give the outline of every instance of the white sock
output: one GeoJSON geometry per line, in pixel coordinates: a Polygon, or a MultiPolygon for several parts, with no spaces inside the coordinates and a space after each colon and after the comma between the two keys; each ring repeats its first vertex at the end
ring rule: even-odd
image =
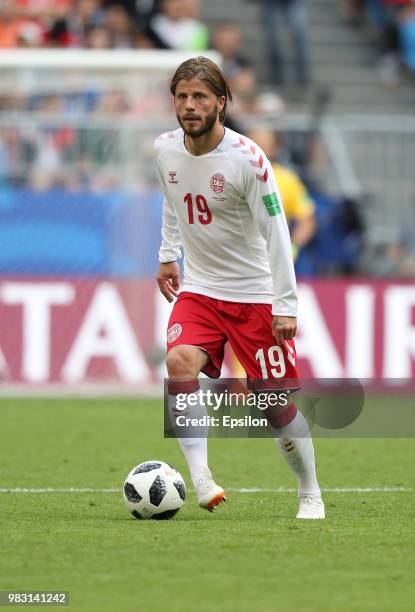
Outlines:
{"type": "Polygon", "coordinates": [[[300,494],[311,494],[320,495],[320,490],[317,479],[316,473],[313,443],[307,421],[298,409],[295,418],[287,425],[279,429],[273,428],[275,433],[277,446],[279,447],[286,462],[298,478],[299,486],[298,490],[300,494]]]}
{"type": "MultiPolygon", "coordinates": [[[[203,427],[197,426],[193,428],[198,437],[192,437],[192,426],[180,427],[176,424],[176,418],[180,415],[190,418],[199,418],[207,414],[204,406],[199,403],[195,406],[190,406],[184,410],[176,409],[177,395],[168,395],[168,404],[171,421],[175,429],[178,442],[187,462],[193,484],[194,484],[201,478],[212,477],[208,465],[207,441],[208,427],[203,427]],[[187,437],[180,437],[180,430],[185,430],[187,437]]],[[[198,396],[198,391],[187,395],[187,397],[192,396],[198,396]]]]}

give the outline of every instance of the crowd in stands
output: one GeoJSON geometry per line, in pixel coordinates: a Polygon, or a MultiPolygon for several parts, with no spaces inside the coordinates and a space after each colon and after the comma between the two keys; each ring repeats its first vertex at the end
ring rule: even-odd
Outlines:
{"type": "MultiPolygon", "coordinates": [[[[203,50],[209,46],[209,29],[200,21],[199,0],[2,0],[0,16],[0,48],[40,48],[45,47],[102,49],[131,48],[182,49],[203,50]]],[[[309,80],[309,58],[307,46],[307,22],[304,0],[253,0],[259,3],[264,28],[266,47],[269,56],[270,82],[280,85],[285,81],[283,53],[279,44],[277,35],[284,16],[292,32],[295,54],[296,79],[305,85],[309,80]]]]}
{"type": "MultiPolygon", "coordinates": [[[[259,94],[255,69],[241,52],[241,33],[237,24],[221,22],[210,32],[200,19],[200,0],[2,0],[0,17],[0,48],[117,49],[191,49],[197,52],[212,47],[223,55],[225,73],[235,97],[229,115],[228,126],[238,129],[241,116],[254,113],[279,115],[285,110],[281,98],[275,94],[259,94]]],[[[111,117],[147,117],[151,114],[164,114],[171,109],[171,97],[165,83],[142,95],[137,82],[125,90],[107,83],[103,86],[81,77],[79,88],[73,85],[68,90],[52,84],[49,89],[32,87],[28,93],[24,77],[22,89],[18,79],[0,90],[0,113],[28,112],[38,114],[39,128],[29,130],[6,124],[0,127],[0,184],[6,177],[10,185],[27,184],[36,189],[46,189],[56,186],[101,189],[119,184],[121,179],[117,167],[119,163],[120,135],[108,129],[93,129],[93,119],[112,121],[111,117]],[[87,115],[92,119],[87,129],[73,127],[70,119],[87,115]]],[[[59,74],[55,82],[59,86],[59,74]]]]}
{"type": "Polygon", "coordinates": [[[269,76],[270,82],[278,86],[283,85],[287,82],[287,76],[283,50],[279,39],[283,24],[290,30],[294,49],[295,71],[294,77],[296,82],[305,87],[310,83],[310,60],[308,38],[308,21],[305,0],[257,0],[261,7],[262,24],[265,36],[266,51],[268,56],[269,76]]]}
{"type": "Polygon", "coordinates": [[[39,48],[44,47],[106,49],[123,48],[197,49],[205,49],[208,44],[208,29],[199,19],[198,0],[2,0],[0,18],[0,48],[39,48]]]}
{"type": "Polygon", "coordinates": [[[379,74],[381,82],[386,86],[394,86],[398,85],[402,69],[406,70],[410,76],[415,76],[415,0],[342,0],[344,13],[349,22],[357,26],[368,23],[376,36],[379,49],[379,74]]]}
{"type": "Polygon", "coordinates": [[[395,231],[391,228],[387,236],[375,246],[373,252],[369,252],[365,258],[370,261],[363,263],[371,275],[382,278],[392,278],[415,279],[415,192],[412,197],[412,204],[408,212],[404,217],[402,225],[395,231]]]}
{"type": "MultiPolygon", "coordinates": [[[[173,49],[200,52],[213,47],[223,56],[223,69],[234,95],[234,102],[229,110],[228,126],[241,131],[241,118],[247,115],[276,118],[284,114],[284,102],[275,92],[261,93],[253,65],[241,50],[241,32],[236,22],[222,22],[210,31],[201,20],[199,0],[0,0],[0,49],[29,49],[46,48],[69,49],[173,49]]],[[[120,131],[111,129],[111,118],[105,130],[53,123],[30,129],[4,124],[0,125],[0,186],[27,187],[40,191],[61,188],[72,191],[91,190],[97,192],[119,188],[123,182],[120,131]]],[[[292,160],[274,132],[264,130],[263,125],[253,129],[251,136],[262,145],[272,162],[287,210],[293,238],[293,255],[300,271],[306,274],[335,273],[351,273],[357,269],[362,248],[363,229],[352,205],[340,199],[334,203],[313,190],[313,185],[304,183],[295,171],[284,166],[284,162],[292,160]],[[348,250],[341,251],[340,245],[344,242],[348,250]],[[325,255],[316,259],[322,247],[325,255]]],[[[165,112],[172,105],[167,87],[144,98],[116,88],[100,90],[86,82],[80,91],[20,93],[0,90],[0,112],[34,112],[53,119],[72,114],[96,118],[146,116],[151,112],[165,112]]],[[[382,71],[392,80],[400,62],[415,73],[415,0],[338,0],[353,23],[369,20],[380,34],[382,71]]],[[[263,22],[265,47],[269,57],[269,83],[278,87],[288,81],[278,35],[285,18],[291,32],[294,51],[294,81],[301,87],[309,87],[311,76],[308,49],[305,0],[250,0],[256,2],[263,22]]],[[[378,259],[387,266],[380,274],[415,275],[414,252],[413,217],[397,242],[378,259]]]]}

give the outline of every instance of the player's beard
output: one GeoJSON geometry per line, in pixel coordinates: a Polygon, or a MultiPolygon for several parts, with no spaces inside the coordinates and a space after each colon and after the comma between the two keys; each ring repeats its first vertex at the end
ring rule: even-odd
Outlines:
{"type": "Polygon", "coordinates": [[[177,114],[177,119],[179,123],[186,135],[192,138],[198,138],[207,134],[212,130],[216,122],[218,115],[218,110],[213,110],[211,114],[207,115],[202,123],[201,127],[188,129],[184,126],[186,125],[180,118],[177,114]]]}

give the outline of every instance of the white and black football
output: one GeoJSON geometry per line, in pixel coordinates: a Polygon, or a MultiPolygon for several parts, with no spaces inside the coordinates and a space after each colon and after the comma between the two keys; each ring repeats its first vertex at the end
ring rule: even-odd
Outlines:
{"type": "Polygon", "coordinates": [[[139,464],[131,470],[124,483],[123,492],[125,503],[128,511],[137,519],[146,519],[167,520],[171,518],[177,513],[184,503],[186,494],[186,489],[184,481],[180,473],[173,467],[163,461],[153,460],[139,464]]]}

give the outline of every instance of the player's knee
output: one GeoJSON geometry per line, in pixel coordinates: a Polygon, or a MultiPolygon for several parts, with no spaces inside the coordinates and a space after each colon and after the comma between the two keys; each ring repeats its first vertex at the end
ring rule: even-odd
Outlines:
{"type": "Polygon", "coordinates": [[[265,416],[266,416],[269,423],[273,428],[280,429],[288,425],[295,417],[297,413],[297,409],[294,402],[290,401],[288,405],[284,407],[279,406],[279,407],[268,408],[265,412],[265,416]]]}
{"type": "Polygon", "coordinates": [[[168,354],[167,359],[167,367],[169,378],[181,378],[186,379],[195,378],[199,375],[198,369],[193,356],[190,351],[186,350],[186,347],[177,347],[168,354]]]}

